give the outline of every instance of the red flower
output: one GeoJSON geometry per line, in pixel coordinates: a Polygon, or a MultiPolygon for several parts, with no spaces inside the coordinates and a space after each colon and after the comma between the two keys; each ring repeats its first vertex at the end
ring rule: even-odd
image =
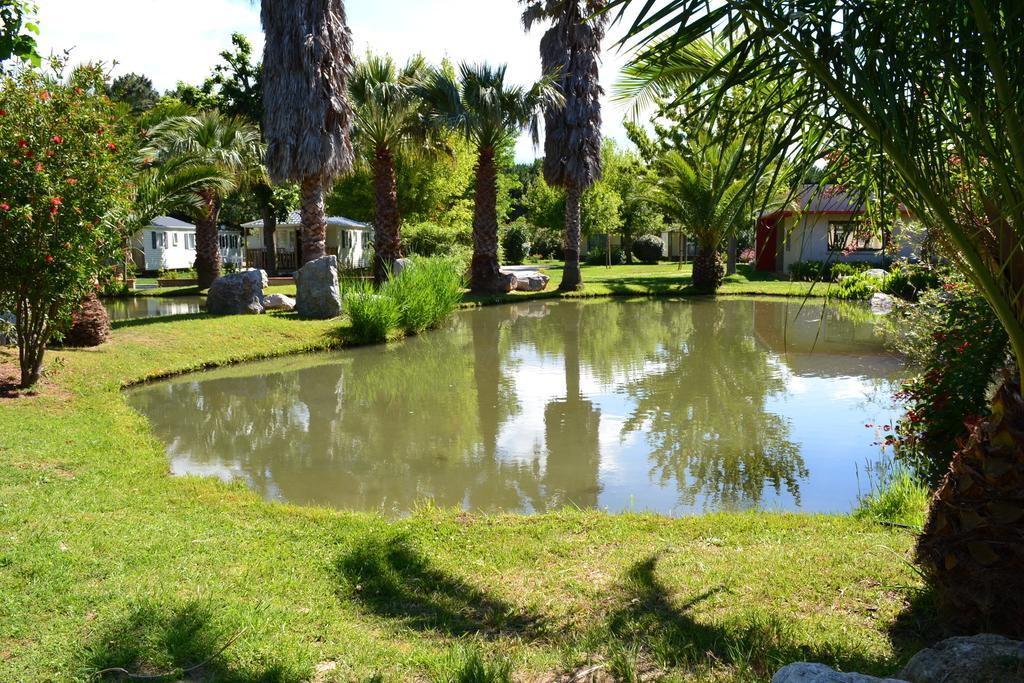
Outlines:
{"type": "Polygon", "coordinates": [[[957,348],[957,352],[961,354],[969,347],[969,341],[965,341],[962,345],[957,348]]]}
{"type": "Polygon", "coordinates": [[[27,141],[24,139],[19,139],[18,144],[18,146],[22,148],[26,148],[28,145],[27,141]]]}
{"type": "Polygon", "coordinates": [[[0,210],[5,211],[5,212],[10,210],[10,205],[6,202],[2,202],[4,203],[0,203],[0,210]]]}
{"type": "Polygon", "coordinates": [[[52,138],[52,141],[57,144],[62,144],[63,140],[61,136],[57,135],[52,138]]]}
{"type": "Polygon", "coordinates": [[[117,147],[114,143],[108,143],[106,147],[110,152],[116,151],[117,147]]]}
{"type": "Polygon", "coordinates": [[[44,259],[47,264],[49,264],[53,263],[54,259],[55,258],[51,255],[47,254],[44,259]]]}
{"type": "Polygon", "coordinates": [[[945,290],[950,291],[956,289],[956,284],[954,283],[946,283],[942,286],[945,290]]]}
{"type": "Polygon", "coordinates": [[[55,197],[50,200],[51,205],[50,210],[51,216],[56,216],[62,203],[61,197],[55,197]]]}
{"type": "Polygon", "coordinates": [[[77,183],[77,179],[72,177],[67,179],[67,183],[70,185],[76,185],[77,183]]]}
{"type": "Polygon", "coordinates": [[[84,91],[81,87],[76,87],[75,90],[76,94],[81,95],[85,92],[84,91]]]}
{"type": "Polygon", "coordinates": [[[888,425],[883,425],[883,431],[888,432],[891,430],[891,426],[887,424],[888,425]]]}
{"type": "Polygon", "coordinates": [[[17,159],[16,159],[11,163],[16,167],[17,167],[21,165],[21,161],[17,159]]]}
{"type": "Polygon", "coordinates": [[[41,162],[37,162],[34,168],[37,173],[42,171],[44,170],[44,166],[41,162]]]}
{"type": "Polygon", "coordinates": [[[7,115],[7,111],[4,109],[0,108],[0,117],[5,116],[7,115]]]}
{"type": "Polygon", "coordinates": [[[48,100],[50,98],[50,94],[46,91],[44,90],[39,93],[39,98],[44,101],[48,100]]]}

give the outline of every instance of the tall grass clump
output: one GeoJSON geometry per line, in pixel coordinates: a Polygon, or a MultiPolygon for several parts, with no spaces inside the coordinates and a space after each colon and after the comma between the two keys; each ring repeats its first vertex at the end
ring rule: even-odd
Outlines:
{"type": "Polygon", "coordinates": [[[352,336],[358,343],[373,343],[386,340],[399,327],[400,315],[398,303],[392,298],[374,290],[372,283],[368,281],[359,281],[345,291],[345,307],[352,325],[352,336]]]}
{"type": "Polygon", "coordinates": [[[456,258],[448,257],[434,257],[414,259],[399,276],[389,276],[387,283],[376,292],[368,281],[359,283],[346,291],[346,306],[351,323],[353,339],[362,343],[380,342],[390,338],[416,334],[440,325],[460,306],[466,282],[462,267],[456,258]]]}
{"type": "Polygon", "coordinates": [[[867,468],[869,487],[868,493],[860,496],[853,514],[855,518],[864,519],[893,524],[901,524],[921,529],[929,502],[929,489],[909,467],[884,457],[880,462],[867,468]]]}

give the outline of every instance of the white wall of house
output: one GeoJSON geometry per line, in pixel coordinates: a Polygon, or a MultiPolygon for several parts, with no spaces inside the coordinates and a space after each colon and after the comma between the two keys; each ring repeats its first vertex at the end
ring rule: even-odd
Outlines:
{"type": "MultiPolygon", "coordinates": [[[[141,271],[182,270],[192,268],[196,259],[195,236],[195,229],[186,227],[168,227],[150,226],[136,233],[132,241],[132,253],[137,269],[141,271]]],[[[238,233],[221,230],[219,234],[222,261],[241,267],[243,259],[242,241],[238,233]]]]}
{"type": "MultiPolygon", "coordinates": [[[[786,218],[779,235],[783,243],[779,245],[783,271],[787,273],[793,264],[802,261],[843,262],[864,261],[881,263],[886,254],[882,250],[877,242],[869,245],[864,249],[853,249],[845,253],[841,249],[831,250],[830,245],[830,237],[834,226],[838,228],[857,217],[849,214],[805,214],[801,216],[786,218]]],[[[895,249],[888,250],[887,255],[898,258],[906,258],[914,254],[918,239],[899,223],[894,230],[890,239],[895,249]]]]}
{"type": "MultiPolygon", "coordinates": [[[[369,268],[372,251],[369,245],[372,233],[370,230],[344,229],[338,226],[328,225],[326,249],[329,254],[338,256],[340,268],[369,268]]],[[[292,226],[279,226],[275,231],[275,244],[278,251],[294,253],[296,249],[296,228],[292,226]]],[[[246,237],[246,249],[263,249],[263,236],[261,230],[255,230],[246,237]]]]}

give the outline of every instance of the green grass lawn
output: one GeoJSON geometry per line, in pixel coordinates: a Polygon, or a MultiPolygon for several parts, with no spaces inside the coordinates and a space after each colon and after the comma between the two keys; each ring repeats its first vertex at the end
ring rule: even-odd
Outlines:
{"type": "MultiPolygon", "coordinates": [[[[787,661],[808,659],[873,673],[891,672],[913,652],[925,621],[911,608],[921,585],[909,562],[913,534],[848,517],[743,512],[674,519],[573,510],[537,516],[479,515],[424,506],[408,519],[388,520],[376,515],[266,503],[241,484],[169,476],[164,448],[119,393],[124,385],[191,369],[344,344],[345,325],[277,315],[216,318],[200,315],[120,324],[111,342],[95,350],[52,352],[40,395],[0,399],[0,680],[84,680],[109,666],[150,673],[186,668],[223,650],[189,680],[253,681],[488,680],[473,673],[514,671],[518,680],[543,680],[596,665],[620,678],[664,674],[668,680],[763,680],[787,661]]],[[[0,348],[0,365],[17,359],[0,348]]]]}

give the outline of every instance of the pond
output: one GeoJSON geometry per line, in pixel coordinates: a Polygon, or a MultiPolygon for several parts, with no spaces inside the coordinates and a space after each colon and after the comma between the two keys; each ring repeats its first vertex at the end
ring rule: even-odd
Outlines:
{"type": "Polygon", "coordinates": [[[758,509],[848,512],[858,495],[858,469],[879,457],[875,427],[896,417],[892,396],[902,365],[881,347],[870,314],[858,307],[839,311],[800,301],[711,299],[675,301],[535,302],[459,312],[448,328],[396,344],[269,361],[192,375],[130,391],[129,400],[166,444],[173,473],[241,480],[268,499],[402,515],[424,501],[471,510],[537,512],[568,506],[681,514],[715,510],[758,509]]]}
{"type": "Polygon", "coordinates": [[[112,321],[160,317],[176,315],[199,313],[205,304],[205,297],[199,296],[181,296],[177,297],[136,297],[112,299],[104,299],[103,303],[112,321]]]}

